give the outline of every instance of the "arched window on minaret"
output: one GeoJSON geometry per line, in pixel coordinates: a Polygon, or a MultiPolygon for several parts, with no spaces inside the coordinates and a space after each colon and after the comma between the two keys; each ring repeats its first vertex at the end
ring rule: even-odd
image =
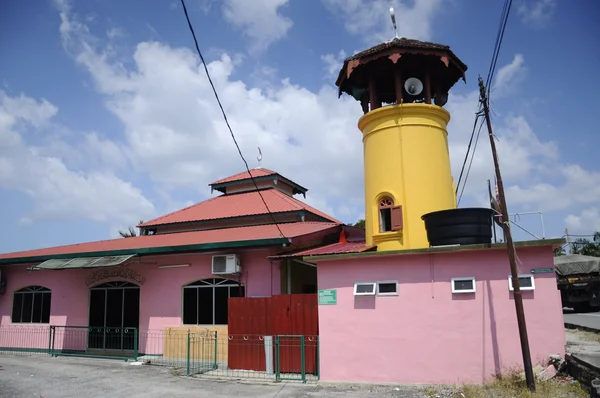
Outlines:
{"type": "Polygon", "coordinates": [[[379,212],[379,230],[381,233],[401,230],[403,228],[402,207],[400,206],[394,206],[394,201],[390,197],[386,196],[379,200],[378,208],[379,212]]]}

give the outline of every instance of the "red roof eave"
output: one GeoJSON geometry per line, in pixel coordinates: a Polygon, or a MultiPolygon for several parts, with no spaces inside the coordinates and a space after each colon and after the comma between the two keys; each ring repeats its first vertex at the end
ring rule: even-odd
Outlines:
{"type": "Polygon", "coordinates": [[[239,247],[263,245],[279,245],[304,236],[318,234],[340,226],[334,223],[318,222],[304,222],[273,225],[265,225],[185,232],[131,237],[46,248],[12,253],[0,254],[0,264],[8,264],[41,261],[53,258],[68,258],[110,255],[137,254],[141,255],[185,251],[213,250],[228,247],[239,247]],[[280,230],[286,237],[281,236],[280,230]]]}
{"type": "Polygon", "coordinates": [[[270,256],[269,259],[273,259],[304,258],[315,256],[335,254],[358,253],[376,249],[376,246],[366,245],[365,242],[337,242],[337,243],[292,253],[288,253],[280,255],[270,256]]]}

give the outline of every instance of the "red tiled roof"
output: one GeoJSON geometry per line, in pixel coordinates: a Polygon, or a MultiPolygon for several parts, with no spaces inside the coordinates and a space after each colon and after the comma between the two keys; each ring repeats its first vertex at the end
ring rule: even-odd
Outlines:
{"type": "Polygon", "coordinates": [[[271,170],[263,168],[250,169],[250,173],[247,171],[242,172],[229,177],[224,178],[216,181],[208,185],[215,185],[220,184],[247,179],[251,176],[254,178],[278,174],[271,170]]]}
{"type": "Polygon", "coordinates": [[[261,190],[262,198],[257,191],[236,194],[222,195],[143,223],[141,226],[150,226],[197,221],[212,220],[236,217],[269,214],[264,202],[266,202],[271,213],[278,213],[304,210],[322,217],[327,220],[341,224],[341,222],[318,210],[302,202],[279,191],[271,188],[272,189],[261,190]]]}
{"type": "MultiPolygon", "coordinates": [[[[196,245],[269,239],[275,239],[280,237],[279,231],[274,224],[266,225],[218,229],[167,234],[150,235],[91,242],[10,253],[0,254],[0,260],[73,254],[105,252],[125,250],[163,248],[174,248],[181,246],[196,245]]],[[[337,223],[317,222],[299,222],[297,223],[277,224],[286,238],[294,238],[326,230],[330,228],[338,227],[337,223]]]]}
{"type": "Polygon", "coordinates": [[[349,253],[358,253],[374,249],[377,246],[370,246],[365,244],[365,242],[337,242],[337,243],[310,249],[298,252],[269,257],[269,258],[278,259],[294,257],[303,257],[334,254],[349,253]]]}

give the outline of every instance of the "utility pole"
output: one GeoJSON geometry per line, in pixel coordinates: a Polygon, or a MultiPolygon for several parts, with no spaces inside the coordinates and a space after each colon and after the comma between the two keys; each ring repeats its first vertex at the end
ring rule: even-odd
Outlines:
{"type": "Polygon", "coordinates": [[[517,269],[515,248],[512,239],[503,183],[500,171],[498,158],[489,113],[489,108],[483,79],[479,75],[480,100],[482,104],[487,125],[493,158],[497,182],[502,218],[502,228],[504,233],[508,254],[511,272],[515,306],[521,345],[525,373],[527,386],[531,391],[535,392],[535,382],[532,365],[526,325],[524,313],[523,303],[517,269]]]}
{"type": "MultiPolygon", "coordinates": [[[[496,214],[494,214],[492,218],[492,222],[493,234],[494,243],[497,243],[496,230],[496,224],[495,220],[496,218],[496,214]]],[[[491,189],[491,183],[489,179],[487,180],[488,186],[488,190],[490,198],[490,202],[494,201],[493,200],[493,197],[491,189]]],[[[491,206],[494,207],[493,203],[490,203],[491,206]]],[[[496,210],[495,207],[494,210],[496,210]]]]}

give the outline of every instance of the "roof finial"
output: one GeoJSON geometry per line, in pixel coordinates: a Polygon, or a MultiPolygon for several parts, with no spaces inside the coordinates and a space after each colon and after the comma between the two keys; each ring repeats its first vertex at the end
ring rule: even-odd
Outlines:
{"type": "Polygon", "coordinates": [[[399,39],[398,33],[397,32],[397,28],[395,16],[395,12],[393,7],[390,7],[390,15],[392,22],[394,30],[395,35],[395,39],[399,39]]]}
{"type": "Polygon", "coordinates": [[[256,168],[261,168],[262,152],[259,146],[258,149],[259,155],[257,157],[258,163],[258,167],[256,168]]]}

